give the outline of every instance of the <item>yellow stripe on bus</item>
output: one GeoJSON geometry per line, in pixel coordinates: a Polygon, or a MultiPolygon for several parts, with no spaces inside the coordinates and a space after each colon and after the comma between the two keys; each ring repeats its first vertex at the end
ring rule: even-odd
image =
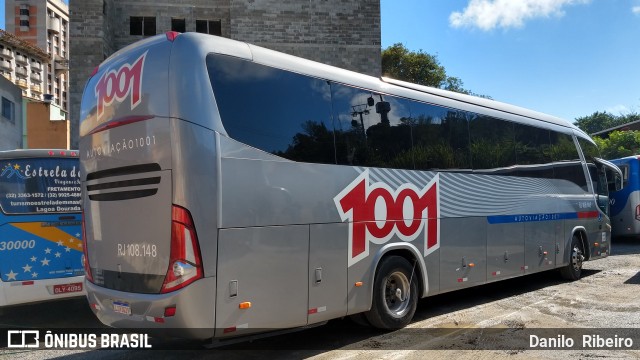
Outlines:
{"type": "Polygon", "coordinates": [[[66,247],[79,251],[83,251],[82,244],[82,240],[55,227],[51,226],[43,227],[41,222],[36,222],[34,223],[11,223],[10,225],[37,236],[57,244],[57,246],[66,247]]]}

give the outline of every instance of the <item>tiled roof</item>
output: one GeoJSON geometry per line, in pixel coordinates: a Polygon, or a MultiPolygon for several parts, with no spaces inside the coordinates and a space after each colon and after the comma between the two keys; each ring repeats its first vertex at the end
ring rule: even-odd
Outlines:
{"type": "Polygon", "coordinates": [[[0,42],[3,42],[26,52],[30,55],[36,56],[44,60],[50,59],[50,56],[43,49],[23,40],[8,32],[4,30],[0,29],[0,42]]]}

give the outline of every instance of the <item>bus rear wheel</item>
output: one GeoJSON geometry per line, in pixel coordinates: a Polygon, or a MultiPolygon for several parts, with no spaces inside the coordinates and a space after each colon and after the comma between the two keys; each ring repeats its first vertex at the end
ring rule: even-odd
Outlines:
{"type": "Polygon", "coordinates": [[[582,267],[584,259],[585,259],[581,241],[578,237],[574,235],[572,239],[571,246],[571,253],[569,261],[569,264],[560,270],[560,273],[563,278],[567,280],[574,281],[580,279],[582,271],[582,267]]]}
{"type": "Polygon", "coordinates": [[[376,274],[373,291],[372,307],[371,310],[365,313],[367,320],[375,327],[385,329],[396,329],[404,327],[410,322],[414,315],[417,307],[418,295],[417,278],[411,265],[405,258],[398,256],[391,256],[382,260],[382,262],[376,274]]]}

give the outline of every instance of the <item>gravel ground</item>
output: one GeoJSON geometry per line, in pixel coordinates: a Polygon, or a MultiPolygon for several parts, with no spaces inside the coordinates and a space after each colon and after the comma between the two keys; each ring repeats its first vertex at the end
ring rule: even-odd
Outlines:
{"type": "MultiPolygon", "coordinates": [[[[581,359],[602,358],[621,359],[640,358],[640,350],[574,350],[530,350],[523,347],[523,339],[529,341],[529,334],[546,334],[556,338],[562,334],[575,338],[577,344],[582,334],[601,334],[603,328],[611,328],[611,337],[634,334],[635,348],[640,349],[640,336],[631,330],[640,327],[640,240],[615,240],[611,257],[601,260],[585,263],[582,280],[564,283],[555,272],[537,274],[433,297],[421,300],[413,322],[406,329],[387,333],[359,326],[346,319],[332,321],[326,325],[291,334],[210,350],[202,350],[200,344],[185,342],[162,342],[154,338],[152,344],[171,348],[163,351],[116,350],[76,351],[53,350],[21,351],[0,349],[0,358],[23,359],[45,359],[62,357],[72,359],[158,359],[197,358],[254,359],[272,358],[351,359],[421,359],[425,357],[436,359],[581,359]]],[[[78,309],[84,300],[73,300],[54,305],[49,303],[11,309],[1,316],[0,326],[5,327],[24,322],[26,312],[33,314],[43,313],[44,323],[28,323],[29,326],[72,326],[94,327],[98,325],[88,309],[78,309]],[[56,306],[77,308],[76,318],[60,320],[56,314],[69,309],[51,310],[56,306]]]]}

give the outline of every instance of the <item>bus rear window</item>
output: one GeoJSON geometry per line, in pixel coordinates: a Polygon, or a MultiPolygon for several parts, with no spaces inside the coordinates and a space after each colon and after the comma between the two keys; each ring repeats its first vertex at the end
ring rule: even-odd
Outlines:
{"type": "Polygon", "coordinates": [[[72,158],[22,158],[18,159],[4,159],[0,164],[0,206],[3,213],[8,214],[56,213],[81,212],[80,201],[81,192],[78,159],[72,158]]]}

